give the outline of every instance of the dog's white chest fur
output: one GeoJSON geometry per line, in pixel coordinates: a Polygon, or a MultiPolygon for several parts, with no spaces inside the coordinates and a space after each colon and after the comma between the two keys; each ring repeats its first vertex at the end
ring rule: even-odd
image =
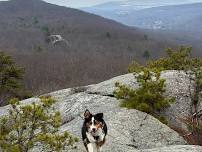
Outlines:
{"type": "Polygon", "coordinates": [[[95,143],[96,141],[94,137],[93,138],[92,134],[87,132],[86,135],[90,143],[95,143]]]}
{"type": "Polygon", "coordinates": [[[94,136],[99,136],[98,140],[95,140],[95,139],[92,134],[87,132],[86,135],[90,143],[87,145],[88,149],[89,152],[100,152],[101,150],[101,148],[96,146],[96,142],[98,142],[103,141],[105,136],[103,132],[101,131],[103,130],[98,130],[95,134],[94,136]]]}
{"type": "Polygon", "coordinates": [[[99,152],[97,149],[96,144],[94,143],[90,143],[86,146],[88,147],[88,151],[91,152],[99,152]]]}

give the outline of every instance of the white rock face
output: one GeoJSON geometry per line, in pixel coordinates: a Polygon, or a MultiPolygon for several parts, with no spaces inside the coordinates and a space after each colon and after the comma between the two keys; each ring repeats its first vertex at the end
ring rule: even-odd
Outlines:
{"type": "MultiPolygon", "coordinates": [[[[124,151],[138,149],[158,147],[169,145],[186,144],[183,138],[179,136],[176,132],[172,130],[167,126],[163,124],[153,117],[145,113],[135,110],[128,110],[124,108],[119,108],[119,101],[114,98],[105,96],[83,93],[79,93],[68,97],[59,107],[61,107],[60,111],[63,112],[62,115],[67,118],[64,120],[71,120],[70,122],[66,123],[61,127],[61,131],[67,130],[80,137],[81,137],[81,127],[84,120],[80,116],[84,112],[87,107],[92,113],[104,112],[104,118],[108,126],[109,130],[109,134],[107,138],[107,142],[103,148],[104,151],[124,151]]],[[[83,143],[79,143],[80,146],[83,143]]]]}
{"type": "Polygon", "coordinates": [[[165,116],[170,124],[172,126],[186,129],[186,126],[178,120],[180,119],[178,118],[182,118],[185,116],[190,116],[191,114],[192,104],[191,97],[191,93],[193,93],[194,89],[194,83],[190,81],[189,77],[185,72],[179,71],[178,72],[173,70],[174,71],[166,71],[162,72],[161,77],[164,79],[166,79],[166,93],[168,96],[175,97],[176,101],[175,103],[171,104],[171,106],[167,108],[162,112],[165,116]]]}
{"type": "MultiPolygon", "coordinates": [[[[190,82],[190,80],[188,76],[185,72],[172,70],[168,70],[170,71],[165,71],[161,73],[161,78],[165,79],[166,80],[165,85],[166,83],[166,91],[165,95],[172,97],[175,97],[176,101],[175,103],[171,104],[171,106],[165,109],[161,112],[166,118],[169,122],[169,126],[170,125],[174,127],[177,127],[186,129],[186,127],[183,123],[179,121],[179,118],[181,118],[185,116],[189,116],[191,113],[192,102],[191,101],[190,90],[192,93],[194,89],[193,86],[193,82],[190,82]]],[[[138,89],[138,84],[133,75],[134,74],[125,74],[127,75],[122,75],[111,79],[92,86],[87,89],[87,92],[90,93],[96,94],[113,96],[113,93],[115,89],[116,89],[114,83],[118,82],[134,89],[138,89]]]]}
{"type": "Polygon", "coordinates": [[[112,78],[112,79],[106,81],[93,85],[86,90],[86,92],[95,94],[106,95],[113,95],[114,90],[116,89],[115,84],[117,82],[121,82],[119,83],[124,84],[129,87],[136,89],[138,86],[138,84],[134,77],[134,75],[130,73],[131,74],[127,74],[112,78]]]}
{"type": "MultiPolygon", "coordinates": [[[[124,108],[119,108],[120,101],[113,97],[113,92],[115,89],[115,83],[119,82],[135,89],[138,85],[132,74],[126,74],[97,84],[84,87],[72,88],[61,90],[47,94],[52,96],[58,101],[55,105],[56,109],[60,111],[62,116],[63,124],[60,128],[60,132],[68,131],[74,135],[79,137],[80,139],[77,150],[70,150],[73,152],[81,152],[85,151],[81,138],[81,129],[83,122],[83,114],[85,109],[89,109],[92,113],[97,113],[101,112],[104,113],[104,118],[108,126],[108,134],[106,143],[103,147],[103,152],[172,152],[183,152],[194,151],[200,152],[201,147],[193,146],[186,146],[186,141],[176,132],[153,117],[143,112],[133,109],[129,110],[124,108]]],[[[173,123],[177,121],[175,116],[178,116],[191,113],[189,108],[190,104],[189,96],[187,92],[189,82],[185,74],[174,71],[167,71],[162,73],[162,77],[166,79],[166,95],[175,96],[177,100],[172,106],[164,110],[164,114],[168,117],[171,123],[173,123]]],[[[0,115],[6,114],[10,106],[6,106],[4,107],[0,107],[0,115]]],[[[33,98],[21,101],[26,104],[33,101],[38,102],[39,98],[33,98]]],[[[34,152],[41,152],[40,145],[32,150],[34,152]]]]}

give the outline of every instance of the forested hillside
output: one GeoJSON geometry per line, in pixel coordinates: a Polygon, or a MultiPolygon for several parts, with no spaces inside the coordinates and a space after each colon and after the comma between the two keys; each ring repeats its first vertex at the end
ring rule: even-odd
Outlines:
{"type": "Polygon", "coordinates": [[[36,93],[48,92],[50,91],[73,86],[84,85],[97,82],[125,72],[128,64],[134,58],[141,60],[143,59],[142,55],[146,50],[150,51],[151,57],[157,57],[163,54],[163,48],[170,46],[174,46],[169,41],[165,41],[161,39],[153,39],[151,36],[137,28],[130,28],[113,21],[94,15],[90,14],[74,9],[49,4],[40,0],[10,0],[12,1],[0,2],[0,50],[12,55],[16,62],[25,69],[25,76],[24,80],[26,88],[36,93]],[[53,44],[50,35],[60,35],[64,40],[53,44]]]}

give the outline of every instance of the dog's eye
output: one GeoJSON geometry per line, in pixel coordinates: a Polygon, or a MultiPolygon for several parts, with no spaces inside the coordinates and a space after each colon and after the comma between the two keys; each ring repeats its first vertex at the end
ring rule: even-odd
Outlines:
{"type": "Polygon", "coordinates": [[[92,122],[88,122],[87,124],[88,126],[92,125],[92,122]]]}

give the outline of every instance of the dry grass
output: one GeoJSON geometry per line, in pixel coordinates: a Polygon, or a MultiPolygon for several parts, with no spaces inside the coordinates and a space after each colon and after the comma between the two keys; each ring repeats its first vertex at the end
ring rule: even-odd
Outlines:
{"type": "Polygon", "coordinates": [[[185,124],[186,124],[186,125],[189,130],[190,131],[183,130],[185,129],[177,128],[172,128],[176,131],[182,136],[184,137],[184,139],[189,143],[187,144],[197,145],[201,145],[202,147],[202,126],[201,119],[201,115],[194,114],[194,115],[188,117],[180,118],[178,119],[185,124]]]}

